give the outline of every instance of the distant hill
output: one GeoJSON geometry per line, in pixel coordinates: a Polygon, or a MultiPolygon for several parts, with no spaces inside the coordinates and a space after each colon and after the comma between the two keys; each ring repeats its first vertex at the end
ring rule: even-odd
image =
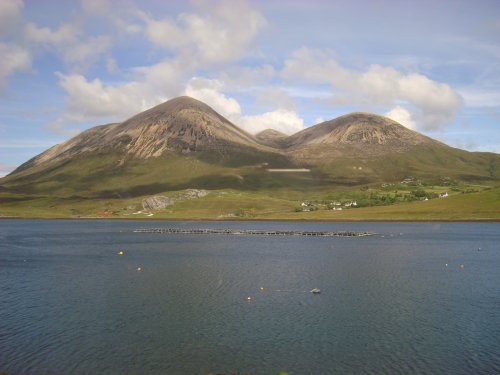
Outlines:
{"type": "Polygon", "coordinates": [[[53,147],[28,161],[0,181],[2,191],[24,194],[37,194],[87,197],[129,197],[190,188],[255,190],[264,189],[305,189],[313,187],[357,186],[376,183],[396,182],[410,176],[416,179],[436,180],[450,178],[465,181],[498,181],[500,174],[500,155],[491,153],[473,153],[451,147],[409,129],[386,117],[365,113],[353,113],[308,128],[290,136],[274,130],[266,130],[254,136],[241,129],[200,101],[187,97],[178,97],[138,114],[123,122],[94,127],[59,145],[53,147]],[[272,168],[307,168],[312,171],[307,174],[272,174],[266,171],[272,168]]]}
{"type": "Polygon", "coordinates": [[[286,141],[288,137],[287,135],[283,133],[273,129],[267,129],[256,134],[255,138],[260,144],[276,148],[282,149],[286,147],[287,143],[286,141]]]}

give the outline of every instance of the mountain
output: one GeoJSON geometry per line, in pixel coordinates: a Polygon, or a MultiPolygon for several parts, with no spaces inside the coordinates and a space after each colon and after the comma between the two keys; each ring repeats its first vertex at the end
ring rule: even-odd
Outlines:
{"type": "Polygon", "coordinates": [[[361,149],[365,152],[376,154],[385,153],[389,151],[403,152],[415,145],[436,143],[436,141],[417,133],[386,117],[367,113],[353,113],[307,128],[287,138],[287,146],[291,151],[310,147],[314,148],[337,149],[350,153],[356,153],[361,149]]]}
{"type": "Polygon", "coordinates": [[[290,136],[268,129],[254,136],[241,129],[200,101],[187,97],[178,97],[140,113],[123,122],[94,127],[59,145],[55,146],[26,162],[9,175],[0,180],[0,190],[14,193],[88,197],[130,197],[191,188],[221,189],[230,188],[243,190],[328,188],[338,186],[351,186],[400,181],[408,176],[433,182],[442,178],[451,178],[464,181],[497,181],[500,174],[500,155],[489,153],[473,153],[453,148],[409,129],[386,117],[365,113],[353,113],[310,127],[290,136]],[[273,168],[309,168],[310,174],[280,174],[267,172],[273,168]]]}
{"type": "Polygon", "coordinates": [[[122,123],[99,126],[86,130],[79,135],[60,145],[55,146],[25,163],[18,168],[15,173],[37,166],[57,161],[63,162],[84,154],[100,152],[104,150],[115,150],[122,153],[121,164],[128,158],[133,157],[143,159],[157,157],[169,152],[179,151],[184,154],[193,152],[198,154],[209,153],[215,153],[219,162],[233,159],[244,151],[250,154],[274,151],[257,142],[254,137],[236,126],[220,115],[207,105],[195,99],[186,96],[173,99],[136,115],[122,123]]]}
{"type": "Polygon", "coordinates": [[[267,129],[260,132],[255,135],[256,140],[261,144],[264,145],[276,148],[286,148],[286,139],[289,137],[283,133],[273,129],[267,129]]]}

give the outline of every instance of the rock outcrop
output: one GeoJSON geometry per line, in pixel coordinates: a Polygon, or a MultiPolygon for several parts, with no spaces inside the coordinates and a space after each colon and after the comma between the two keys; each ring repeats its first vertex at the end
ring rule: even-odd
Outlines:
{"type": "Polygon", "coordinates": [[[193,199],[200,198],[204,197],[208,195],[208,191],[203,189],[188,189],[183,193],[182,198],[187,199],[193,199]]]}
{"type": "Polygon", "coordinates": [[[165,196],[153,196],[147,198],[142,201],[142,205],[145,210],[159,210],[164,209],[169,206],[174,204],[174,201],[172,199],[165,196]]]}

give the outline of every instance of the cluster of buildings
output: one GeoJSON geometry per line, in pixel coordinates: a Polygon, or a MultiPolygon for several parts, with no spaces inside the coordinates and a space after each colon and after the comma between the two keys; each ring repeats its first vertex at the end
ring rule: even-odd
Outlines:
{"type": "Polygon", "coordinates": [[[333,205],[332,210],[336,211],[340,211],[344,208],[357,207],[357,201],[352,201],[344,202],[336,201],[331,205],[333,205]]]}
{"type": "MultiPolygon", "coordinates": [[[[345,208],[357,207],[357,201],[349,201],[345,202],[335,201],[331,204],[331,209],[335,211],[341,211],[345,208]]],[[[308,202],[303,202],[301,203],[302,211],[305,212],[309,212],[314,210],[314,206],[312,203],[308,202]]]]}

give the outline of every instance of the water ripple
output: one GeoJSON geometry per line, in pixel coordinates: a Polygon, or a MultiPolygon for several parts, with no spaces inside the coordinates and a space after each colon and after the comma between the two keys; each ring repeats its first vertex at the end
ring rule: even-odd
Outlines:
{"type": "MultiPolygon", "coordinates": [[[[268,374],[286,370],[291,374],[389,373],[393,374],[426,373],[481,374],[500,373],[500,276],[498,272],[500,252],[493,250],[500,239],[498,224],[485,223],[469,226],[458,223],[431,225],[426,224],[248,223],[248,229],[264,229],[271,225],[278,230],[338,230],[372,231],[388,235],[355,239],[222,237],[135,235],[126,229],[137,227],[137,223],[115,222],[43,222],[36,226],[24,221],[4,221],[0,232],[0,318],[0,370],[14,374],[180,374],[237,373],[268,374]],[[312,288],[322,289],[320,296],[309,293],[312,288]],[[118,249],[124,250],[124,256],[117,256],[118,249]],[[478,252],[477,247],[491,250],[478,252]]],[[[204,227],[226,227],[233,223],[202,223],[204,227]]],[[[196,227],[197,223],[170,223],[169,226],[196,227]]]]}

